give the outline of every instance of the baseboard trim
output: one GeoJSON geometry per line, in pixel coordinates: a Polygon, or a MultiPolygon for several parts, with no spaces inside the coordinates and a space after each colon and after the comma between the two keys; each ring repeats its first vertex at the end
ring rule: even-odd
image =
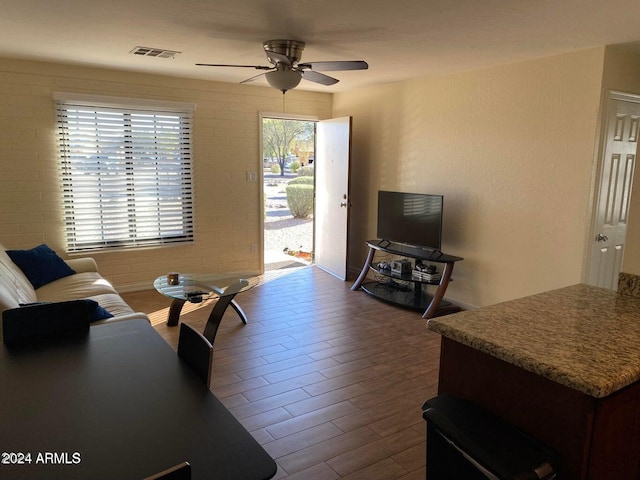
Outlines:
{"type": "Polygon", "coordinates": [[[141,291],[145,291],[152,290],[152,285],[148,282],[142,282],[130,284],[120,285],[116,288],[119,293],[129,293],[141,291]]]}

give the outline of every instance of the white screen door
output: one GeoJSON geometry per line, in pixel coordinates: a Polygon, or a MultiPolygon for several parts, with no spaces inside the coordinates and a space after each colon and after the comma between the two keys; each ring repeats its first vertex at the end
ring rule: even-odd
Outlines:
{"type": "Polygon", "coordinates": [[[638,141],[638,131],[640,115],[640,97],[611,92],[608,104],[605,144],[602,155],[599,187],[594,225],[589,272],[589,284],[611,289],[617,289],[618,275],[621,269],[627,228],[628,214],[638,141]]]}
{"type": "Polygon", "coordinates": [[[316,136],[316,159],[315,164],[316,186],[315,215],[315,262],[318,267],[341,279],[346,281],[349,210],[349,177],[351,120],[350,116],[318,122],[316,136]]]}

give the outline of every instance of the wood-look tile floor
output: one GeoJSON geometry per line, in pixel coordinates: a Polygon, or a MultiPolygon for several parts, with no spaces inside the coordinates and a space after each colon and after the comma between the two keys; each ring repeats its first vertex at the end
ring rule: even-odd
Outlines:
{"type": "MultiPolygon", "coordinates": [[[[229,309],[225,315],[215,342],[212,390],[279,464],[276,479],[328,480],[341,478],[350,480],[425,479],[425,425],[421,415],[422,402],[436,394],[440,345],[440,337],[428,331],[420,313],[386,304],[359,291],[350,291],[351,282],[343,282],[315,267],[305,267],[286,272],[278,271],[266,275],[262,284],[235,297],[250,321],[244,326],[235,311],[229,309]]],[[[165,325],[170,300],[154,291],[123,294],[134,310],[147,312],[158,332],[175,348],[179,329],[165,325]]],[[[186,304],[180,319],[202,330],[212,306],[204,303],[199,305],[186,304]]]]}

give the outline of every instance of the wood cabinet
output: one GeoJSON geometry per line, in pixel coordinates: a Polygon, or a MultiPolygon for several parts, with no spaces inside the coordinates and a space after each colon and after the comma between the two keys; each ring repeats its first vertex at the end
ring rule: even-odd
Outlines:
{"type": "Polygon", "coordinates": [[[474,402],[504,418],[556,451],[562,459],[558,478],[565,480],[636,480],[640,478],[640,383],[636,382],[603,398],[596,398],[555,382],[450,339],[443,337],[442,342],[438,392],[452,395],[474,402]]]}
{"type": "Polygon", "coordinates": [[[474,402],[502,417],[556,451],[563,460],[559,469],[558,480],[640,480],[640,334],[640,298],[593,286],[578,284],[429,320],[427,329],[442,335],[438,392],[474,402]]]}

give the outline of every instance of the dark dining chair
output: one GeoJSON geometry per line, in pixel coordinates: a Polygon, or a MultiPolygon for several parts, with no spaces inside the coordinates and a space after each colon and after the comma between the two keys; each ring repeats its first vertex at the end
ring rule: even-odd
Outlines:
{"type": "Polygon", "coordinates": [[[213,356],[213,346],[203,335],[192,327],[184,323],[180,323],[180,329],[177,353],[196,373],[208,387],[210,387],[213,356]]]}
{"type": "Polygon", "coordinates": [[[143,480],[191,480],[191,466],[188,462],[184,462],[158,473],[144,478],[143,480]]]}

